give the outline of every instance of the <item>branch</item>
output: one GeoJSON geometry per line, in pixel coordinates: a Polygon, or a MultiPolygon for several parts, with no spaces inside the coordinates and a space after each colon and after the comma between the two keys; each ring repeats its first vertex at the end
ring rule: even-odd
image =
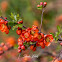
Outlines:
{"type": "Polygon", "coordinates": [[[42,9],[41,19],[41,23],[39,33],[41,33],[42,23],[43,19],[44,7],[42,9]]]}
{"type": "MultiPolygon", "coordinates": [[[[0,18],[4,20],[9,22],[9,21],[1,16],[0,18]]],[[[27,27],[23,25],[23,28],[27,28],[27,27]]],[[[15,22],[14,22],[14,24],[19,24],[15,22]]]]}
{"type": "Polygon", "coordinates": [[[62,41],[62,39],[58,39],[58,41],[62,41]]]}
{"type": "Polygon", "coordinates": [[[0,18],[1,18],[6,21],[9,21],[1,16],[0,18]]]}
{"type": "Polygon", "coordinates": [[[47,51],[43,51],[43,53],[44,53],[51,56],[56,57],[54,56],[57,56],[52,53],[47,51]]]}
{"type": "Polygon", "coordinates": [[[28,28],[25,26],[23,26],[23,28],[28,28]]]}

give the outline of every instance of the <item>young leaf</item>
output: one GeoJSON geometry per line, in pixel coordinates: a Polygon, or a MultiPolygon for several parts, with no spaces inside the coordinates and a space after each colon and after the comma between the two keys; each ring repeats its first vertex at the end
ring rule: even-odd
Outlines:
{"type": "Polygon", "coordinates": [[[14,18],[14,14],[12,12],[10,16],[12,18],[10,19],[16,20],[14,18]]]}
{"type": "Polygon", "coordinates": [[[17,14],[17,17],[19,17],[19,14],[17,14]]]}
{"type": "Polygon", "coordinates": [[[54,33],[49,33],[52,34],[53,38],[55,37],[54,33]]]}
{"type": "Polygon", "coordinates": [[[9,20],[8,25],[13,26],[14,24],[11,20],[10,22],[9,20]]]}
{"type": "Polygon", "coordinates": [[[12,30],[14,30],[19,27],[16,25],[12,27],[12,30]]]}
{"type": "Polygon", "coordinates": [[[13,26],[12,29],[13,30],[17,27],[15,26],[13,26]]]}
{"type": "Polygon", "coordinates": [[[14,49],[18,49],[18,45],[16,44],[15,43],[14,49]]]}
{"type": "Polygon", "coordinates": [[[17,15],[12,13],[11,14],[10,16],[13,22],[19,22],[17,21],[22,20],[21,18],[20,20],[20,17],[18,13],[17,15]]]}
{"type": "Polygon", "coordinates": [[[60,26],[58,24],[57,29],[60,33],[60,26]]]}
{"type": "Polygon", "coordinates": [[[17,26],[21,28],[22,28],[22,24],[18,24],[17,26]]]}

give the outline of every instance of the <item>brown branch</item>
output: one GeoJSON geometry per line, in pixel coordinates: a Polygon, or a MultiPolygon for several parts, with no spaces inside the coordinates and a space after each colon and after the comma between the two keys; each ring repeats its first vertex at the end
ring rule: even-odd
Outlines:
{"type": "Polygon", "coordinates": [[[58,39],[58,41],[62,41],[62,39],[58,39]]]}
{"type": "Polygon", "coordinates": [[[27,28],[27,27],[23,25],[23,28],[27,28]]]}
{"type": "MultiPolygon", "coordinates": [[[[44,7],[42,9],[41,19],[41,23],[39,33],[41,33],[42,23],[43,19],[44,7]]],[[[44,6],[44,5],[43,4],[43,6],[44,6]]]]}
{"type": "Polygon", "coordinates": [[[57,56],[52,53],[47,51],[43,51],[43,53],[44,53],[51,56],[56,57],[54,56],[57,56]]]}

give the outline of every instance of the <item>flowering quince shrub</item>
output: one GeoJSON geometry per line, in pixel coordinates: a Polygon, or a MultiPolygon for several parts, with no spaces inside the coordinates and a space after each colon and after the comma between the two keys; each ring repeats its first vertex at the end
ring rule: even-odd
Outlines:
{"type": "Polygon", "coordinates": [[[20,37],[18,38],[18,45],[20,46],[18,47],[18,52],[21,52],[22,50],[25,50],[25,48],[28,48],[26,47],[26,44],[28,44],[28,46],[30,46],[30,48],[32,50],[35,51],[37,46],[41,46],[42,49],[44,49],[45,48],[45,46],[49,46],[51,44],[51,42],[53,42],[53,36],[50,34],[49,35],[44,35],[43,33],[39,33],[38,27],[33,25],[32,28],[28,28],[24,30],[19,30],[20,31],[20,34],[19,34],[19,32],[17,32],[18,31],[18,28],[17,31],[16,31],[18,35],[20,35],[20,37]]]}
{"type": "MultiPolygon", "coordinates": [[[[4,19],[2,16],[0,17],[0,30],[1,30],[1,32],[5,32],[7,34],[9,33],[9,31],[12,28],[12,30],[17,29],[16,32],[19,35],[19,38],[18,38],[18,44],[19,46],[18,46],[18,52],[21,53],[23,50],[26,50],[29,46],[31,50],[36,51],[36,49],[37,47],[41,47],[43,49],[46,47],[50,46],[50,45],[54,40],[58,40],[57,36],[60,34],[60,32],[57,32],[56,35],[55,35],[52,33],[52,34],[48,34],[47,35],[41,32],[42,22],[43,21],[43,12],[44,12],[44,9],[46,7],[47,4],[46,2],[43,3],[43,2],[40,2],[40,5],[37,5],[37,7],[38,9],[42,9],[42,16],[41,16],[41,25],[40,25],[40,29],[37,26],[33,25],[32,28],[23,26],[23,20],[22,19],[20,19],[19,14],[15,15],[12,12],[10,17],[12,18],[13,21],[8,21],[6,17],[4,19]],[[54,36],[55,36],[55,37],[54,36]],[[54,37],[54,38],[53,37],[54,37]]],[[[4,44],[4,43],[2,43],[0,44],[0,55],[2,55],[6,51],[9,50],[15,46],[10,44],[4,44]]],[[[58,27],[58,30],[60,30],[60,27],[58,27]]],[[[59,44],[62,45],[62,43],[59,44]]]]}

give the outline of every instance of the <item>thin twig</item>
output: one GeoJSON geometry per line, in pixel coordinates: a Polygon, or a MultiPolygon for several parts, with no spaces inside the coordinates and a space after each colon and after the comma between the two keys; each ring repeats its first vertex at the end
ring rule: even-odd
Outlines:
{"type": "Polygon", "coordinates": [[[47,53],[46,54],[54,57],[57,56],[52,53],[47,51],[43,51],[43,53],[47,53]]]}
{"type": "Polygon", "coordinates": [[[24,28],[28,28],[27,27],[23,25],[24,28]]]}
{"type": "Polygon", "coordinates": [[[42,8],[41,20],[41,23],[39,33],[41,33],[42,24],[43,18],[44,8],[42,8]]]}
{"type": "Polygon", "coordinates": [[[0,18],[1,18],[6,21],[9,21],[1,16],[0,18]]]}
{"type": "Polygon", "coordinates": [[[57,58],[59,61],[59,58],[62,53],[62,48],[61,50],[54,60],[52,61],[54,62],[57,58]]]}
{"type": "Polygon", "coordinates": [[[62,39],[58,39],[58,41],[62,41],[62,39]]]}
{"type": "Polygon", "coordinates": [[[20,53],[18,57],[18,59],[20,59],[21,53],[20,53]]]}

